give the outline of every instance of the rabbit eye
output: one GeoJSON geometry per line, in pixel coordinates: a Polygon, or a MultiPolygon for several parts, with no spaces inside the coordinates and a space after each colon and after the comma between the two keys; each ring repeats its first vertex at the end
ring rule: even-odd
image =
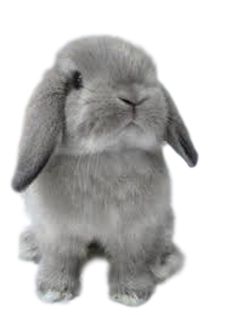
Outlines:
{"type": "Polygon", "coordinates": [[[83,87],[82,76],[80,72],[78,71],[76,71],[73,75],[72,82],[73,88],[78,89],[82,88],[83,87]]]}

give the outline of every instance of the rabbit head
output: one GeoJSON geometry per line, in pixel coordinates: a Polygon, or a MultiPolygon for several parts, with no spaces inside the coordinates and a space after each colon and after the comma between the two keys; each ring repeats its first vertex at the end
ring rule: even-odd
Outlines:
{"type": "Polygon", "coordinates": [[[158,150],[164,141],[168,142],[175,150],[191,167],[197,163],[197,154],[185,125],[169,93],[158,80],[155,66],[149,56],[142,50],[123,40],[110,37],[90,37],[71,42],[59,52],[54,66],[45,75],[42,81],[36,89],[27,108],[24,127],[20,146],[18,162],[13,180],[13,188],[18,191],[24,190],[37,176],[46,164],[53,152],[58,152],[71,155],[92,154],[110,150],[114,151],[137,148],[143,150],[158,150]]]}

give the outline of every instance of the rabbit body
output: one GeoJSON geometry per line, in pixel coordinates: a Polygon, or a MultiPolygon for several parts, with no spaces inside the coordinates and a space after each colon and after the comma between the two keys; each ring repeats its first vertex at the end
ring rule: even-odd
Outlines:
{"type": "MultiPolygon", "coordinates": [[[[144,291],[137,301],[142,300],[153,291],[155,281],[162,280],[152,273],[152,267],[171,249],[172,223],[172,213],[169,200],[170,191],[168,173],[161,153],[143,152],[133,150],[129,152],[115,153],[111,152],[88,157],[71,157],[60,155],[55,155],[38,178],[25,193],[26,208],[31,218],[34,231],[42,257],[42,266],[47,256],[54,256],[58,263],[59,258],[70,257],[76,259],[78,264],[86,255],[89,244],[95,241],[101,245],[110,258],[111,263],[115,271],[111,272],[111,295],[117,295],[117,281],[112,279],[114,273],[121,269],[125,279],[118,291],[124,290],[123,286],[132,284],[132,277],[129,273],[129,269],[137,273],[140,283],[138,289],[144,291]]],[[[38,285],[43,294],[51,288],[42,288],[41,279],[39,275],[38,285]]],[[[125,289],[136,291],[136,277],[132,286],[125,289]]]]}
{"type": "Polygon", "coordinates": [[[72,299],[79,291],[79,273],[89,251],[90,245],[96,243],[102,247],[110,262],[109,280],[111,297],[118,302],[129,305],[140,305],[149,299],[157,283],[166,279],[181,268],[183,261],[183,255],[173,243],[173,216],[170,198],[170,181],[161,146],[165,140],[192,166],[196,165],[197,155],[185,126],[168,91],[157,81],[155,68],[150,58],[143,51],[120,39],[105,37],[95,37],[71,43],[58,55],[57,63],[53,69],[48,72],[34,94],[26,113],[26,121],[21,143],[17,168],[13,181],[13,188],[23,192],[26,208],[32,223],[31,227],[21,235],[20,252],[22,258],[40,261],[37,279],[37,289],[40,297],[48,302],[72,299]]]}
{"type": "MultiPolygon", "coordinates": [[[[171,217],[169,199],[169,180],[164,161],[161,154],[135,151],[116,153],[105,153],[93,156],[71,157],[59,155],[53,156],[51,160],[35,182],[29,188],[25,193],[26,206],[36,229],[39,230],[39,240],[45,238],[45,246],[49,245],[51,235],[53,243],[55,236],[58,241],[61,236],[74,237],[83,240],[88,244],[93,241],[99,241],[106,247],[110,243],[121,242],[123,247],[131,242],[129,252],[137,246],[143,246],[145,234],[149,235],[146,246],[152,240],[156,245],[158,233],[163,239],[163,232],[161,227],[166,226],[171,217]],[[140,237],[140,241],[136,240],[140,237]]],[[[58,244],[60,249],[62,239],[58,244]]]]}

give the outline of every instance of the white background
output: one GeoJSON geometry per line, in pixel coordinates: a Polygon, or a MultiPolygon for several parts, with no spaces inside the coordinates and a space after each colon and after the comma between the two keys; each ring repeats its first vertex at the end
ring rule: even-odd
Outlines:
{"type": "Polygon", "coordinates": [[[0,313],[5,314],[19,313],[30,314],[89,314],[93,312],[115,314],[188,314],[236,314],[235,298],[236,274],[236,238],[235,173],[236,101],[236,10],[234,1],[199,1],[168,1],[127,1],[98,0],[56,1],[14,1],[0,1],[0,55],[1,102],[0,109],[0,163],[0,195],[1,199],[0,214],[0,292],[0,313]],[[158,288],[150,301],[139,308],[129,308],[110,301],[107,294],[108,290],[106,274],[108,264],[103,260],[92,262],[83,272],[83,289],[80,297],[65,305],[57,304],[51,305],[40,303],[35,294],[34,279],[37,267],[33,264],[19,261],[17,257],[18,236],[23,227],[27,223],[20,196],[11,191],[10,182],[14,168],[24,109],[34,87],[38,82],[44,70],[52,64],[54,56],[58,49],[70,40],[88,34],[105,34],[118,35],[142,46],[153,56],[158,65],[160,79],[164,82],[172,94],[188,126],[200,156],[199,164],[195,169],[191,169],[167,146],[165,150],[173,181],[173,203],[176,215],[176,241],[187,256],[186,266],[183,272],[158,288]]]}

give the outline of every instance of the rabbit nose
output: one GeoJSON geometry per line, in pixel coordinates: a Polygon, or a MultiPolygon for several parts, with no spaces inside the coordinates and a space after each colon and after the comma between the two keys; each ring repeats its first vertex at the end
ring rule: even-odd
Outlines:
{"type": "Polygon", "coordinates": [[[140,100],[136,101],[133,100],[133,99],[126,97],[119,97],[120,100],[124,103],[130,106],[135,107],[142,104],[143,102],[147,100],[147,97],[144,98],[140,100]]]}
{"type": "Polygon", "coordinates": [[[137,103],[130,99],[123,97],[119,97],[120,100],[124,103],[130,106],[134,106],[133,107],[137,105],[137,103]]]}

